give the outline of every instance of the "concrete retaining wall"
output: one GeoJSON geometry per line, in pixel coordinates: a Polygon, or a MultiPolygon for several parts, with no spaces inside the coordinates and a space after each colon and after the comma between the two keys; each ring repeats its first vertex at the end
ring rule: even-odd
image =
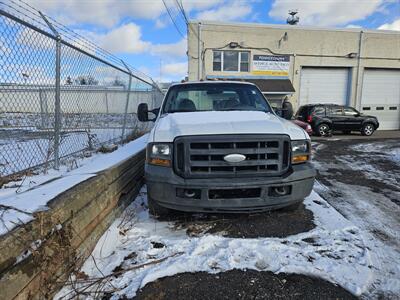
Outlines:
{"type": "Polygon", "coordinates": [[[70,273],[79,268],[92,251],[98,240],[111,223],[135,197],[143,184],[144,162],[145,154],[143,150],[129,159],[81,183],[61,194],[48,203],[49,210],[36,213],[34,220],[27,224],[16,228],[7,234],[0,237],[0,299],[43,299],[50,298],[63,284],[70,273]]]}

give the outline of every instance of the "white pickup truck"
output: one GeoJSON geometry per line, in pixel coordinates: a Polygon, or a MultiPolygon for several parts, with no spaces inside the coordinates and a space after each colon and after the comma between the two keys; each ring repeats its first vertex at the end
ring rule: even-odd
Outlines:
{"type": "MultiPolygon", "coordinates": [[[[149,111],[146,103],[139,104],[138,117],[140,121],[154,121],[155,124],[149,135],[145,168],[145,177],[147,185],[149,210],[156,216],[167,215],[170,209],[194,212],[230,212],[261,211],[282,208],[295,210],[311,192],[315,176],[315,170],[311,164],[310,139],[307,133],[295,124],[280,117],[275,113],[258,88],[251,83],[222,81],[205,81],[177,84],[170,87],[160,108],[149,111]]],[[[284,112],[286,118],[290,118],[292,113],[284,112]]]]}

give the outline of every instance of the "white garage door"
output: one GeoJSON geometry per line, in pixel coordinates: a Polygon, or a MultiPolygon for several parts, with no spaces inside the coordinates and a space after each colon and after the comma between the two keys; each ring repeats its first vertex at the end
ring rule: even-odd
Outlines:
{"type": "Polygon", "coordinates": [[[349,68],[320,68],[302,67],[301,73],[299,101],[300,105],[316,103],[332,103],[344,105],[347,103],[348,93],[348,80],[349,68]]]}
{"type": "Polygon", "coordinates": [[[365,69],[363,77],[363,82],[361,98],[361,113],[373,115],[377,117],[380,124],[380,129],[400,129],[400,70],[369,69],[365,69]]]}

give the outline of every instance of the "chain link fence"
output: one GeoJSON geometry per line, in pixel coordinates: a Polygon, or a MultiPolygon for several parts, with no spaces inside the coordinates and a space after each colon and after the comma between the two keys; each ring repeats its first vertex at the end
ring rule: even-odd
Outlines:
{"type": "Polygon", "coordinates": [[[129,66],[118,58],[104,50],[47,16],[21,1],[0,2],[0,178],[24,172],[39,167],[58,167],[66,159],[78,156],[97,149],[106,143],[118,143],[132,139],[149,130],[150,123],[142,123],[138,121],[136,111],[139,103],[146,102],[150,109],[160,106],[163,94],[151,78],[129,66]]]}

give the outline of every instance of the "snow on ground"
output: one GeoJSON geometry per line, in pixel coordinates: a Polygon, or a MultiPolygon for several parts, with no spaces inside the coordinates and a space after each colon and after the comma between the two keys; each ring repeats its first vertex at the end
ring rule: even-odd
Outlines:
{"type": "Polygon", "coordinates": [[[0,191],[0,235],[6,233],[17,225],[25,223],[33,219],[32,213],[39,210],[47,209],[46,205],[51,199],[81,182],[89,178],[94,176],[99,172],[111,167],[127,159],[145,148],[148,136],[147,134],[135,140],[120,147],[116,151],[106,154],[98,153],[89,158],[82,159],[78,162],[79,167],[73,170],[69,170],[67,166],[62,166],[59,171],[51,170],[46,174],[35,175],[24,178],[22,182],[11,182],[4,186],[0,191]],[[11,207],[8,209],[3,209],[6,207],[11,207]]]}
{"type": "MultiPolygon", "coordinates": [[[[379,195],[373,192],[367,187],[358,186],[356,190],[353,186],[344,184],[338,181],[330,181],[334,185],[336,189],[341,191],[346,197],[344,201],[337,201],[334,207],[340,211],[345,212],[346,217],[363,230],[364,242],[369,249],[375,263],[374,271],[375,275],[369,293],[389,293],[400,295],[400,267],[398,263],[400,260],[400,228],[399,215],[395,215],[389,212],[398,211],[398,207],[393,203],[389,201],[383,201],[379,195]]],[[[315,190],[320,191],[327,188],[319,183],[315,185],[315,190]]]]}
{"type": "Polygon", "coordinates": [[[387,156],[392,160],[400,165],[400,142],[398,146],[399,147],[394,147],[385,143],[379,143],[381,144],[374,142],[376,143],[368,143],[358,144],[352,147],[350,147],[354,150],[367,153],[377,153],[381,155],[387,156]]]}
{"type": "MultiPolygon", "coordinates": [[[[203,271],[214,273],[235,269],[269,270],[278,273],[282,272],[306,274],[319,277],[340,285],[354,294],[359,295],[366,291],[374,279],[374,262],[370,251],[366,248],[362,232],[314,192],[305,200],[305,206],[313,212],[316,228],[311,231],[283,238],[257,238],[253,239],[229,238],[218,235],[206,234],[196,237],[188,237],[184,229],[176,229],[172,223],[158,221],[151,217],[145,207],[146,193],[145,187],[132,205],[125,212],[132,217],[134,224],[126,232],[120,225],[127,216],[123,216],[115,221],[98,242],[90,258],[85,263],[81,270],[91,278],[97,278],[112,273],[117,266],[130,270],[117,277],[111,277],[107,287],[117,291],[111,299],[117,299],[121,294],[132,298],[138,289],[150,282],[162,277],[169,276],[179,273],[203,271]],[[163,258],[168,259],[132,270],[134,266],[158,260],[163,258]],[[155,247],[155,243],[162,243],[163,247],[155,247]]],[[[57,299],[69,298],[73,292],[68,285],[56,295],[57,299]]]]}
{"type": "MultiPolygon", "coordinates": [[[[54,160],[54,154],[52,150],[54,145],[54,138],[52,134],[48,132],[44,132],[35,136],[35,131],[29,130],[30,131],[14,129],[11,137],[4,137],[4,130],[0,128],[0,174],[3,176],[19,172],[23,170],[42,165],[54,160]]],[[[79,130],[62,132],[60,143],[60,157],[70,156],[86,150],[91,147],[97,149],[103,144],[121,140],[122,128],[109,128],[101,129],[97,128],[89,131],[79,130]]],[[[131,132],[131,128],[127,132],[131,132]]]]}
{"type": "MultiPolygon", "coordinates": [[[[318,183],[314,185],[314,190],[326,199],[346,218],[358,226],[364,233],[364,243],[369,248],[376,264],[374,269],[375,277],[368,292],[372,298],[378,298],[382,292],[386,295],[396,295],[392,297],[399,300],[400,290],[400,240],[400,209],[399,205],[400,195],[399,185],[400,175],[400,160],[395,158],[400,157],[400,142],[389,140],[370,143],[359,143],[355,145],[342,146],[357,151],[350,154],[333,154],[333,158],[317,160],[313,162],[324,181],[325,185],[318,183]],[[354,180],[349,180],[351,176],[355,176],[354,180]]],[[[319,144],[316,152],[323,152],[327,145],[319,144]]]]}

